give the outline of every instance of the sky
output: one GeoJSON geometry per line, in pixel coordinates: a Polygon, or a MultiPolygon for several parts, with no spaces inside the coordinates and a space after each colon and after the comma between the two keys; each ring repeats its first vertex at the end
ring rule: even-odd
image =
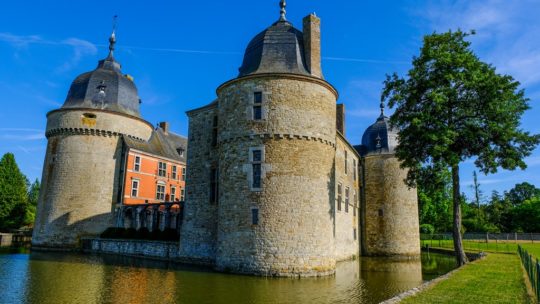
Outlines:
{"type": "MultiPolygon", "coordinates": [[[[143,118],[155,125],[161,121],[170,121],[172,131],[187,136],[187,118],[185,111],[205,105],[216,98],[215,89],[221,84],[237,76],[245,48],[251,39],[279,18],[279,0],[197,1],[37,1],[10,1],[3,3],[0,13],[0,154],[12,152],[24,174],[31,180],[40,179],[47,142],[44,134],[47,112],[62,106],[71,83],[79,74],[95,69],[98,60],[106,57],[113,16],[118,14],[115,57],[122,65],[122,72],[133,76],[142,101],[141,110],[143,118]]],[[[413,56],[418,55],[423,35],[457,29],[477,31],[470,39],[473,49],[482,61],[493,64],[499,73],[509,74],[520,81],[532,108],[523,115],[521,129],[540,134],[540,27],[540,1],[516,0],[401,1],[315,0],[289,0],[287,4],[287,19],[300,30],[303,17],[314,11],[321,19],[323,70],[324,76],[340,93],[339,103],[344,103],[346,108],[346,136],[352,144],[359,144],[364,131],[378,117],[381,88],[385,75],[395,72],[404,77],[410,68],[413,56]]],[[[540,148],[527,159],[527,170],[503,171],[488,175],[479,174],[480,187],[487,199],[493,190],[503,192],[524,181],[540,186],[540,148]]],[[[461,164],[462,191],[472,196],[473,158],[461,164]]]]}

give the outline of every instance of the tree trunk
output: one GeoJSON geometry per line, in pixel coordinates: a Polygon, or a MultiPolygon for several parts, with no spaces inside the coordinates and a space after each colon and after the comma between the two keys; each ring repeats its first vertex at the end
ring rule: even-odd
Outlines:
{"type": "Polygon", "coordinates": [[[460,195],[459,172],[459,165],[453,165],[452,168],[453,197],[453,232],[454,248],[458,265],[459,266],[466,264],[468,260],[463,248],[461,230],[461,210],[460,206],[461,200],[460,195]]]}

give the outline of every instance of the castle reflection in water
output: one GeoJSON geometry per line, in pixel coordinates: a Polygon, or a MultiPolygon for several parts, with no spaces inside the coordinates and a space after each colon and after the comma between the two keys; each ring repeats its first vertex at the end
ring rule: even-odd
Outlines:
{"type": "Polygon", "coordinates": [[[339,263],[335,276],[319,278],[281,279],[222,274],[203,269],[188,268],[167,262],[143,260],[116,256],[99,256],[58,253],[34,252],[30,254],[0,254],[0,288],[5,291],[0,296],[0,303],[331,303],[377,303],[392,296],[420,285],[424,280],[451,270],[454,266],[453,258],[439,255],[423,256],[421,260],[393,260],[386,258],[365,258],[339,263]]]}

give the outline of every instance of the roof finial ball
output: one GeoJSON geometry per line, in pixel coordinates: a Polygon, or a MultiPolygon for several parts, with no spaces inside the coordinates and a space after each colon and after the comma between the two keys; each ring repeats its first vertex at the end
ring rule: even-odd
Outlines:
{"type": "Polygon", "coordinates": [[[281,0],[280,3],[280,21],[286,21],[286,2],[285,0],[281,0]]]}
{"type": "Polygon", "coordinates": [[[115,47],[116,40],[115,35],[117,20],[118,15],[114,15],[116,16],[113,16],[112,27],[112,32],[109,38],[109,57],[112,58],[115,47]]]}

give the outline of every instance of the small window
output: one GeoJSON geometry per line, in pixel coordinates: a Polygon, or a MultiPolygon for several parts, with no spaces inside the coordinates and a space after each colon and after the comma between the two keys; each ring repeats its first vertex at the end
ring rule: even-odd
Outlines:
{"type": "Polygon", "coordinates": [[[342,201],[342,185],[340,184],[338,184],[338,189],[337,206],[337,210],[340,211],[341,211],[342,207],[341,209],[342,201]]]}
{"type": "Polygon", "coordinates": [[[213,168],[211,169],[210,184],[210,202],[212,203],[216,203],[218,202],[219,188],[219,180],[218,182],[219,176],[219,172],[217,168],[213,168]]]}
{"type": "Polygon", "coordinates": [[[184,166],[182,169],[182,181],[185,181],[186,179],[186,169],[184,166]]]}
{"type": "Polygon", "coordinates": [[[175,201],[176,197],[176,188],[175,186],[171,186],[170,191],[170,201],[173,202],[175,201]]]}
{"type": "Polygon", "coordinates": [[[381,217],[385,214],[384,213],[383,209],[379,209],[378,212],[379,217],[381,217]]]}
{"type": "Polygon", "coordinates": [[[184,201],[185,199],[185,191],[186,190],[182,189],[180,191],[181,196],[180,194],[180,201],[184,201]]]}
{"type": "Polygon", "coordinates": [[[166,163],[164,162],[159,162],[158,165],[158,176],[165,177],[166,175],[166,163]]]}
{"type": "Polygon", "coordinates": [[[259,106],[253,106],[253,119],[256,120],[261,120],[262,118],[262,106],[258,105],[259,106]]]}
{"type": "Polygon", "coordinates": [[[353,228],[353,234],[354,240],[357,240],[357,229],[355,228],[353,228]]]}
{"type": "Polygon", "coordinates": [[[156,193],[156,199],[162,201],[165,199],[165,185],[163,184],[157,184],[156,193]]]}
{"type": "Polygon", "coordinates": [[[131,196],[132,197],[138,197],[139,185],[139,180],[134,179],[133,181],[132,179],[131,196]]]}
{"type": "Polygon", "coordinates": [[[259,209],[257,208],[252,208],[251,211],[251,215],[252,225],[258,225],[259,223],[259,209]]]}
{"type": "Polygon", "coordinates": [[[253,111],[253,120],[261,120],[262,118],[262,92],[255,92],[254,95],[252,113],[253,111]]]}
{"type": "Polygon", "coordinates": [[[134,161],[134,171],[140,171],[141,159],[141,157],[139,156],[135,156],[134,161]]]}
{"type": "Polygon", "coordinates": [[[346,187],[345,192],[345,212],[348,213],[349,211],[349,197],[350,191],[349,187],[346,187]]]}
{"type": "Polygon", "coordinates": [[[95,114],[91,113],[84,113],[83,116],[84,118],[95,119],[96,119],[97,116],[95,114]]]}
{"type": "Polygon", "coordinates": [[[171,178],[175,180],[177,179],[177,166],[175,166],[173,165],[171,169],[171,178]]]}
{"type": "Polygon", "coordinates": [[[254,102],[255,104],[259,104],[262,103],[262,92],[254,92],[254,102]]]}

